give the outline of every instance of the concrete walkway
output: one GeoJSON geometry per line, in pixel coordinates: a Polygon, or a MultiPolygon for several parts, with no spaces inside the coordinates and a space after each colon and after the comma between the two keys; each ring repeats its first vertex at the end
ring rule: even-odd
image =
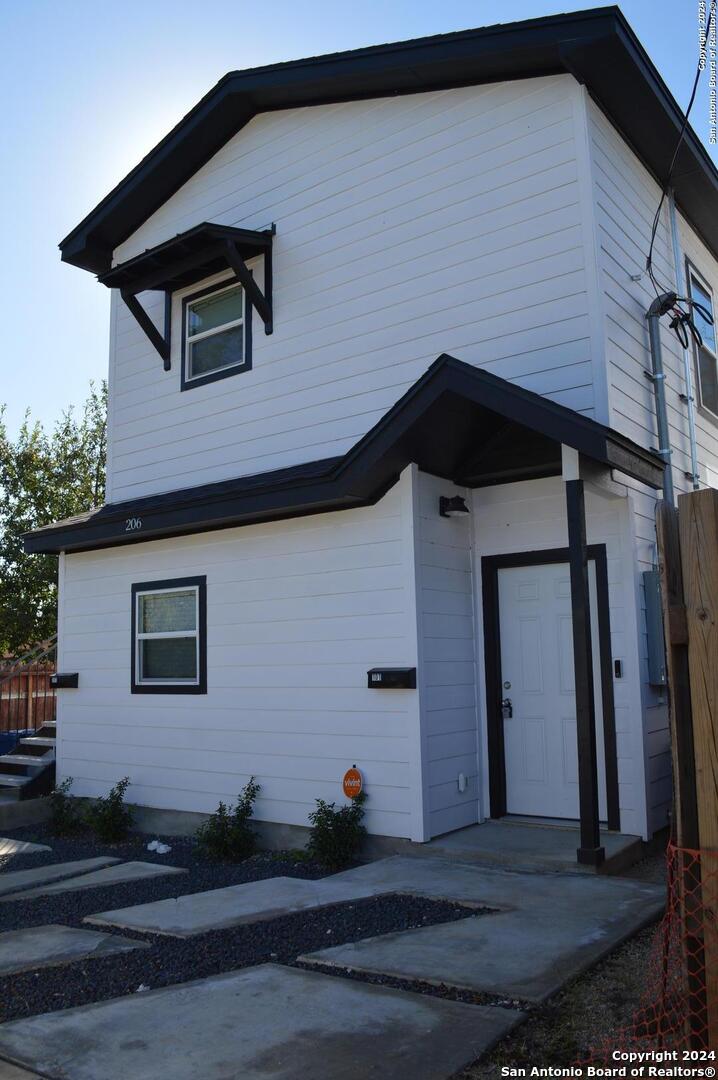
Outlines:
{"type": "Polygon", "coordinates": [[[314,881],[285,877],[278,877],[104,912],[86,917],[84,921],[92,925],[107,926],[183,937],[245,923],[262,921],[289,914],[376,895],[391,889],[378,887],[372,882],[342,882],[334,876],[314,881]]]}
{"type": "Polygon", "coordinates": [[[60,925],[49,925],[0,933],[0,976],[25,970],[60,965],[93,956],[104,955],[149,947],[147,943],[113,934],[103,933],[60,925]]]}
{"type": "Polygon", "coordinates": [[[665,901],[664,888],[618,878],[574,875],[512,873],[443,860],[394,857],[347,871],[333,880],[356,884],[371,883],[379,889],[481,903],[498,910],[495,914],[399,933],[389,934],[308,954],[301,959],[317,965],[386,974],[401,978],[455,986],[535,1002],[543,1001],[626,939],[661,915],[665,901]]]}
{"type": "Polygon", "coordinates": [[[350,1080],[443,1080],[478,1057],[523,1019],[522,1013],[500,1008],[482,1008],[273,965],[265,965],[173,987],[7,1023],[0,1026],[0,1056],[44,1075],[82,1080],[153,1080],[163,1077],[180,1080],[350,1080]]]}
{"type": "Polygon", "coordinates": [[[43,1080],[38,1074],[29,1072],[24,1069],[5,1061],[0,1060],[0,1080],[43,1080]]]}
{"type": "MultiPolygon", "coordinates": [[[[143,879],[189,873],[186,869],[139,861],[121,862],[116,859],[109,859],[104,862],[115,864],[87,873],[46,884],[25,891],[15,892],[11,895],[0,897],[0,901],[9,901],[33,899],[38,897],[103,886],[109,886],[143,879]]],[[[58,869],[69,866],[73,864],[58,864],[58,869]]]]}
{"type": "Polygon", "coordinates": [[[49,846],[10,838],[0,837],[0,857],[11,855],[52,851],[49,846]]]}
{"type": "Polygon", "coordinates": [[[118,863],[120,859],[107,857],[96,857],[63,863],[56,863],[33,868],[28,870],[4,872],[0,874],[0,899],[4,899],[7,894],[18,894],[23,890],[79,876],[118,863]]]}

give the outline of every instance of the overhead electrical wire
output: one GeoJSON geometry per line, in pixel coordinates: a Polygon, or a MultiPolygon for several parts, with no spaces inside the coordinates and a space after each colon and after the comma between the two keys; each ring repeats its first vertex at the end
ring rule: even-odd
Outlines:
{"type": "MultiPolygon", "coordinates": [[[[699,58],[690,98],[682,123],[678,139],[671,160],[667,176],[663,186],[660,199],[653,219],[649,249],[646,261],[646,270],[658,297],[668,290],[660,288],[654,274],[652,262],[653,252],[662,208],[670,188],[674,169],[687,127],[689,118],[696,96],[700,78],[704,65],[699,58]]],[[[712,22],[715,16],[717,0],[711,0],[711,4],[705,32],[705,41],[709,39],[712,22]]]]}
{"type": "MultiPolygon", "coordinates": [[[[708,324],[712,325],[714,321],[712,313],[690,296],[680,297],[673,291],[662,286],[656,277],[653,266],[653,253],[662,209],[672,182],[673,173],[688,124],[689,118],[696,96],[700,78],[704,65],[701,55],[698,63],[689,102],[681,126],[679,134],[652,224],[650,243],[645,267],[661,307],[661,314],[671,313],[670,327],[675,333],[682,347],[687,348],[691,338],[699,349],[704,344],[700,332],[694,321],[694,312],[698,312],[708,324]]],[[[710,9],[704,36],[704,42],[709,40],[712,25],[716,15],[716,7],[718,0],[711,0],[710,9]]]]}

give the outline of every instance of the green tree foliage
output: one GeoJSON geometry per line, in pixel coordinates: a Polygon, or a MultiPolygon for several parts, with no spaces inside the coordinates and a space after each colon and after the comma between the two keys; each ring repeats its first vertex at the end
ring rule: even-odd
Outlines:
{"type": "Polygon", "coordinates": [[[0,410],[0,653],[19,654],[56,633],[57,557],[47,555],[26,555],[23,550],[22,533],[74,515],[103,503],[105,478],[107,389],[104,381],[98,389],[91,383],[89,396],[79,413],[71,409],[64,413],[50,434],[28,415],[14,441],[8,433],[4,419],[4,410],[0,410]]]}

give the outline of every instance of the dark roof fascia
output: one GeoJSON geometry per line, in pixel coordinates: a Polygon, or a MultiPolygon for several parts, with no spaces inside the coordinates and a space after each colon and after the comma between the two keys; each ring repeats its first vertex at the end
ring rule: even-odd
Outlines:
{"type": "Polygon", "coordinates": [[[588,459],[616,468],[656,489],[662,485],[663,469],[660,458],[625,437],[576,412],[445,354],[440,357],[364,437],[342,457],[328,459],[263,474],[112,504],[25,535],[25,550],[29,553],[56,553],[112,546],[373,504],[392,486],[411,459],[402,440],[427,415],[428,410],[447,397],[469,401],[557,442],[572,446],[588,459]],[[140,519],[141,529],[126,528],[131,519],[140,519]]]}
{"type": "Polygon", "coordinates": [[[658,457],[619,433],[560,404],[444,353],[409,390],[344,457],[338,471],[350,477],[362,475],[387,453],[402,432],[409,428],[441,394],[450,393],[467,399],[558,443],[569,445],[588,458],[624,472],[654,488],[662,486],[663,466],[658,457]]]}
{"type": "MultiPolygon", "coordinates": [[[[256,114],[265,111],[569,72],[584,85],[657,178],[665,178],[683,113],[617,6],[607,7],[365,48],[226,74],[150,153],[60,242],[63,260],[100,274],[110,269],[112,251],[124,241],[256,114]]],[[[718,172],[694,131],[688,127],[675,175],[676,202],[714,250],[718,252],[718,172]]]]}

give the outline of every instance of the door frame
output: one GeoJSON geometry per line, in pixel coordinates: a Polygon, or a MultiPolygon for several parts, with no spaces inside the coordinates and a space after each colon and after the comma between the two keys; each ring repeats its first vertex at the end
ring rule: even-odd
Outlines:
{"type": "MultiPolygon", "coordinates": [[[[501,714],[501,687],[502,681],[498,573],[500,569],[547,564],[569,563],[569,548],[554,548],[542,550],[481,557],[485,679],[485,693],[490,802],[490,816],[496,818],[506,815],[506,774],[503,724],[501,714]]],[[[601,689],[605,760],[607,823],[610,830],[620,831],[620,818],[616,735],[606,545],[596,544],[587,546],[588,560],[595,562],[601,689]]]]}

